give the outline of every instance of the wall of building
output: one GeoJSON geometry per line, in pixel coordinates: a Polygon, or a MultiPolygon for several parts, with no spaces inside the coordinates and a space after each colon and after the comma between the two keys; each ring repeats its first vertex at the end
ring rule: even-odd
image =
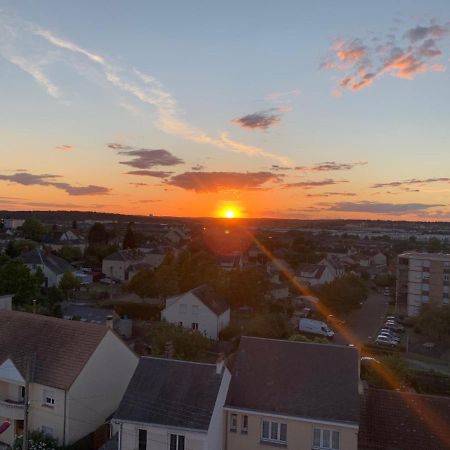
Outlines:
{"type": "MultiPolygon", "coordinates": [[[[298,449],[313,450],[313,432],[314,428],[321,428],[340,431],[340,450],[358,450],[358,445],[357,441],[358,429],[341,426],[315,423],[291,419],[279,418],[275,417],[264,417],[264,420],[270,420],[287,424],[287,446],[280,445],[282,447],[294,450],[298,449]]],[[[230,416],[231,412],[227,411],[226,440],[227,441],[226,450],[265,450],[278,444],[265,443],[261,441],[263,416],[255,414],[248,414],[248,432],[241,432],[241,422],[242,414],[238,412],[238,427],[236,431],[230,431],[230,416]]]]}
{"type": "Polygon", "coordinates": [[[67,442],[72,443],[85,436],[103,424],[106,420],[117,408],[123,396],[138,363],[138,357],[110,330],[91,357],[70,389],[67,396],[68,406],[68,425],[67,442]]]}
{"type": "Polygon", "coordinates": [[[231,373],[225,367],[222,379],[212,416],[210,422],[207,439],[207,450],[224,450],[225,440],[225,413],[223,409],[226,399],[231,378],[231,373]]]}
{"type": "Polygon", "coordinates": [[[174,302],[169,300],[166,307],[162,312],[162,316],[167,322],[178,324],[182,321],[182,326],[192,330],[192,323],[198,323],[200,332],[205,334],[212,339],[217,339],[219,331],[229,323],[229,310],[225,312],[219,317],[215,314],[190,292],[184,295],[174,302]]]}
{"type": "Polygon", "coordinates": [[[206,443],[207,437],[206,433],[177,429],[179,428],[162,427],[146,424],[124,423],[118,427],[115,425],[114,430],[120,429],[119,450],[136,450],[138,447],[138,433],[139,429],[143,429],[147,430],[147,450],[169,450],[170,434],[185,435],[185,450],[217,450],[212,448],[208,448],[206,443]]]}

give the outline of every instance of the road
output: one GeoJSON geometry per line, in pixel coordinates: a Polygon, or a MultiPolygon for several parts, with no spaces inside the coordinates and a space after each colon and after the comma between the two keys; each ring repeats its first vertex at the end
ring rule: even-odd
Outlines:
{"type": "MultiPolygon", "coordinates": [[[[348,330],[352,336],[356,338],[357,343],[365,342],[375,337],[379,327],[382,325],[388,306],[388,302],[389,298],[371,290],[367,299],[359,310],[353,311],[348,317],[344,325],[348,330]]],[[[355,342],[350,342],[351,338],[342,336],[342,333],[337,333],[333,341],[338,344],[346,344],[350,343],[355,344],[355,342]]]]}

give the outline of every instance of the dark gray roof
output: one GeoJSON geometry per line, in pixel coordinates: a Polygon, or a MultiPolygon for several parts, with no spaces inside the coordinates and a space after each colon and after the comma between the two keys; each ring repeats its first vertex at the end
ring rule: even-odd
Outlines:
{"type": "Polygon", "coordinates": [[[41,315],[15,311],[0,310],[0,364],[10,358],[21,373],[25,377],[26,358],[33,358],[33,381],[40,384],[66,390],[71,386],[102,340],[108,330],[106,326],[91,324],[75,321],[70,321],[41,315]]]}
{"type": "Polygon", "coordinates": [[[149,357],[142,357],[131,380],[114,418],[119,420],[153,424],[200,430],[207,430],[215,404],[222,377],[216,373],[216,365],[149,357]]]}
{"type": "Polygon", "coordinates": [[[118,450],[118,433],[116,433],[113,437],[104,444],[99,450],[118,450]]]}
{"type": "Polygon", "coordinates": [[[68,271],[71,272],[75,269],[64,259],[54,255],[46,252],[38,248],[33,249],[33,250],[23,253],[19,258],[22,262],[26,264],[43,265],[47,266],[53,273],[58,274],[62,274],[68,271]]]}
{"type": "Polygon", "coordinates": [[[138,250],[119,250],[105,257],[104,260],[109,261],[136,261],[136,262],[140,261],[144,258],[144,254],[138,250]]]}
{"type": "Polygon", "coordinates": [[[226,301],[218,296],[210,286],[206,285],[202,285],[195,288],[190,291],[194,295],[213,312],[218,315],[223,314],[229,307],[226,301]]]}
{"type": "Polygon", "coordinates": [[[326,344],[305,343],[248,337],[242,337],[233,366],[231,382],[225,406],[297,417],[355,423],[359,422],[358,372],[359,358],[357,350],[351,347],[326,344]]]}
{"type": "Polygon", "coordinates": [[[107,316],[116,317],[114,309],[108,309],[100,308],[89,305],[83,304],[79,304],[64,302],[62,305],[62,312],[63,318],[72,320],[74,317],[79,319],[83,321],[94,323],[106,324],[106,320],[107,316]]]}

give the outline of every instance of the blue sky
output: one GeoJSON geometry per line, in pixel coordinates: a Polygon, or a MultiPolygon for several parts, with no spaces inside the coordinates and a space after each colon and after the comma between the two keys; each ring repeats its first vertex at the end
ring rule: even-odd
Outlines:
{"type": "Polygon", "coordinates": [[[56,208],[71,206],[128,212],[154,212],[162,214],[214,215],[222,203],[234,202],[243,214],[288,217],[392,217],[392,206],[403,218],[448,219],[450,139],[449,37],[450,5],[447,1],[352,2],[260,1],[173,1],[113,2],[3,1],[0,5],[0,85],[2,100],[0,107],[0,152],[5,156],[0,164],[0,189],[4,207],[22,209],[46,202],[56,208]],[[131,169],[123,153],[138,149],[163,150],[183,160],[184,164],[140,162],[141,170],[172,172],[166,176],[124,174],[131,169]],[[30,181],[16,175],[18,169],[34,175],[56,175],[71,186],[102,187],[73,192],[42,177],[30,181]],[[272,122],[267,128],[242,126],[251,114],[261,113],[272,122]],[[349,169],[312,170],[321,163],[353,164],[349,169]],[[373,77],[367,87],[354,89],[358,72],[373,77]],[[329,184],[295,187],[296,182],[333,180],[329,184]],[[419,26],[427,30],[424,37],[405,37],[419,26]],[[412,180],[424,181],[377,188],[372,185],[412,180]],[[122,144],[121,154],[107,146],[108,142],[122,144]],[[424,51],[422,45],[428,39],[436,54],[424,51]],[[348,75],[354,78],[348,85],[337,87],[348,75]],[[348,56],[350,51],[362,49],[363,56],[348,56]],[[272,164],[285,166],[285,170],[273,170],[272,164]],[[204,166],[194,174],[191,168],[196,165],[204,166]],[[406,63],[408,72],[400,72],[406,63]],[[326,61],[329,68],[319,68],[326,61]]]}

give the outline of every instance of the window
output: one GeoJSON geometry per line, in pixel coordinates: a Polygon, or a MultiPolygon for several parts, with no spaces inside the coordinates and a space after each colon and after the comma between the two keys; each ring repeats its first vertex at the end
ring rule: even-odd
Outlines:
{"type": "Polygon", "coordinates": [[[50,406],[54,406],[55,405],[55,401],[54,392],[49,390],[44,390],[43,395],[44,405],[50,406]]]}
{"type": "Polygon", "coordinates": [[[170,450],[185,450],[185,436],[183,435],[170,434],[170,450]]]}
{"type": "Polygon", "coordinates": [[[199,324],[194,322],[193,324],[192,322],[192,330],[198,330],[199,326],[199,324]]]}
{"type": "Polygon", "coordinates": [[[283,423],[276,422],[263,420],[262,423],[262,440],[265,441],[277,443],[287,443],[287,424],[283,423]]]}
{"type": "Polygon", "coordinates": [[[54,432],[53,428],[46,426],[42,426],[41,429],[41,431],[44,435],[52,437],[54,436],[54,432]]]}
{"type": "Polygon", "coordinates": [[[147,448],[147,430],[143,429],[139,429],[138,432],[138,450],[146,450],[147,448]]]}
{"type": "Polygon", "coordinates": [[[231,414],[230,417],[230,431],[235,432],[237,431],[237,414],[231,414]]]}
{"type": "Polygon", "coordinates": [[[314,428],[313,437],[313,449],[322,450],[339,450],[340,448],[339,443],[340,445],[340,435],[338,431],[326,429],[314,428]]]}
{"type": "Polygon", "coordinates": [[[248,431],[248,416],[246,415],[242,415],[241,418],[241,433],[247,433],[248,431]]]}

